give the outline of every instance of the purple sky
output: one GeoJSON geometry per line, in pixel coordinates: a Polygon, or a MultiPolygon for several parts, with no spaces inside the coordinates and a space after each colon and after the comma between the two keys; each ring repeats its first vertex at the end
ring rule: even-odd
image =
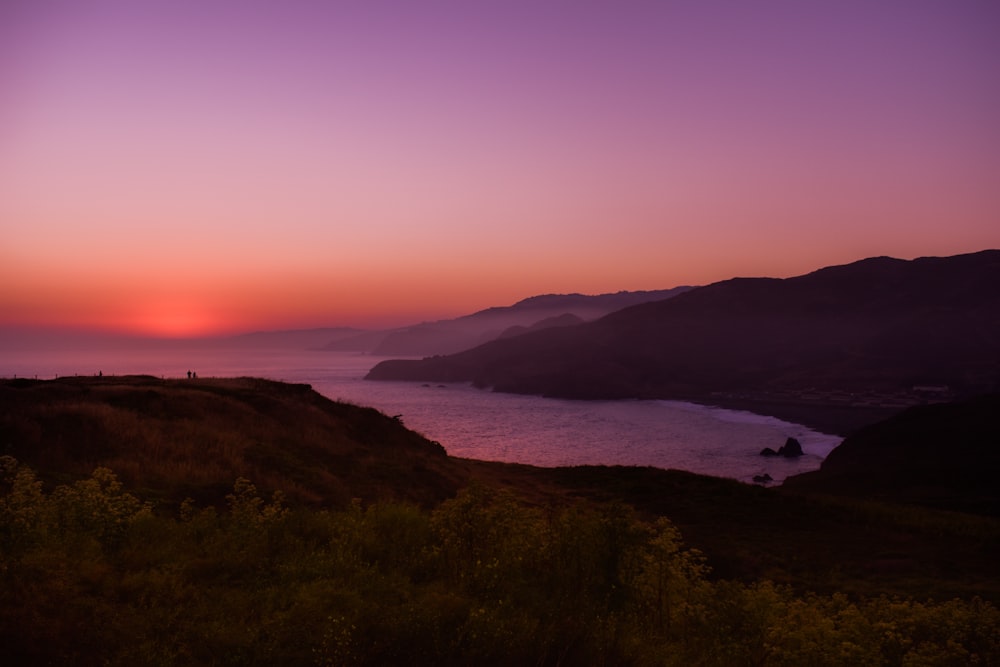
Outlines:
{"type": "Polygon", "coordinates": [[[73,325],[178,334],[226,330],[346,324],[379,325],[461,314],[540,293],[662,288],[744,275],[791,275],[872,255],[945,255],[1000,246],[1000,8],[996,1],[818,2],[203,2],[7,0],[0,4],[0,325],[73,325]]]}

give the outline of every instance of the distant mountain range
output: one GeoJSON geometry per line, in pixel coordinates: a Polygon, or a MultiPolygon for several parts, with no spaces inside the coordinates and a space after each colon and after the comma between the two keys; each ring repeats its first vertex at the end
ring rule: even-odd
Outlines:
{"type": "Polygon", "coordinates": [[[868,409],[889,409],[1000,389],[1000,249],[971,254],[906,261],[880,256],[791,278],[736,278],[687,291],[673,298],[628,307],[593,322],[526,333],[514,338],[495,340],[465,352],[419,360],[392,360],[379,363],[367,375],[370,380],[468,381],[500,391],[572,398],[674,398],[716,403],[807,404],[868,409]]]}
{"type": "Polygon", "coordinates": [[[671,298],[693,288],[686,286],[671,289],[647,291],[626,291],[597,295],[569,294],[552,294],[529,297],[510,306],[494,307],[454,319],[423,323],[406,327],[381,331],[366,331],[348,335],[339,334],[325,345],[325,349],[359,351],[381,356],[424,356],[456,353],[501,337],[509,337],[528,330],[564,326],[597,319],[612,312],[638,304],[671,298]]]}
{"type": "Polygon", "coordinates": [[[287,330],[267,330],[231,335],[217,335],[188,338],[164,338],[108,332],[40,327],[0,327],[0,348],[10,350],[73,349],[107,349],[190,348],[320,350],[345,351],[382,356],[401,356],[414,357],[458,352],[501,337],[508,338],[530,331],[591,321],[623,308],[650,301],[666,299],[692,289],[688,285],[670,289],[646,291],[626,291],[596,295],[570,294],[551,294],[529,297],[509,306],[494,307],[453,319],[422,323],[393,329],[369,330],[352,327],[333,327],[287,330]]]}

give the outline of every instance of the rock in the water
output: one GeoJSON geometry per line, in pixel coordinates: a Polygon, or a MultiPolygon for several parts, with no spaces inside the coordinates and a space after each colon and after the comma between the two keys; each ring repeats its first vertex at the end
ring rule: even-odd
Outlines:
{"type": "Polygon", "coordinates": [[[803,451],[801,445],[797,439],[789,437],[783,446],[776,451],[769,447],[764,448],[759,454],[763,456],[780,456],[788,458],[795,458],[803,455],[803,451]]]}
{"type": "Polygon", "coordinates": [[[802,456],[803,452],[801,445],[798,440],[792,437],[788,437],[784,445],[778,450],[778,454],[787,458],[792,458],[802,456]]]}

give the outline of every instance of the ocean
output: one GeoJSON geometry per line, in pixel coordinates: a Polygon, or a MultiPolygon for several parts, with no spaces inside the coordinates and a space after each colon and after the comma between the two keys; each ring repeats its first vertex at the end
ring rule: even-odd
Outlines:
{"type": "Polygon", "coordinates": [[[0,376],[50,379],[57,376],[145,374],[182,378],[191,370],[200,377],[251,376],[308,384],[326,397],[372,407],[399,418],[408,427],[442,444],[452,456],[547,466],[594,465],[635,465],[677,469],[751,482],[754,476],[768,474],[776,483],[793,474],[816,469],[842,438],[766,416],[675,401],[647,400],[576,401],[496,393],[461,384],[364,381],[364,374],[382,358],[346,352],[210,346],[167,345],[127,348],[0,351],[0,376]],[[758,455],[764,447],[778,449],[789,436],[799,440],[806,455],[794,460],[758,455]]]}

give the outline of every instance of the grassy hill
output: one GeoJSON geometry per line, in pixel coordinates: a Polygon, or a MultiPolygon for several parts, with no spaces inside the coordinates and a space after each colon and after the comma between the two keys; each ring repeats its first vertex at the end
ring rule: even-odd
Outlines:
{"type": "Polygon", "coordinates": [[[307,387],[254,379],[166,380],[142,376],[0,381],[0,636],[6,664],[493,664],[763,664],[962,664],[1000,661],[1000,592],[1000,521],[991,517],[817,493],[807,488],[771,489],[682,472],[650,468],[585,466],[552,469],[460,459],[378,411],[328,400],[307,387]]]}
{"type": "Polygon", "coordinates": [[[314,508],[342,508],[356,499],[366,505],[403,500],[431,509],[473,483],[508,489],[533,506],[566,505],[582,500],[595,503],[625,502],[647,517],[666,516],[678,526],[688,542],[704,551],[717,574],[748,580],[764,576],[805,589],[873,593],[956,595],[983,594],[1000,601],[1000,575],[990,560],[1000,546],[1000,526],[995,519],[869,503],[864,494],[816,495],[828,488],[800,482],[785,489],[763,489],[724,479],[646,467],[588,466],[551,469],[449,457],[442,447],[376,410],[326,399],[307,386],[251,378],[176,380],[134,376],[0,381],[0,452],[29,466],[50,486],[87,477],[97,466],[112,469],[126,488],[170,513],[187,497],[202,505],[223,507],[237,477],[251,480],[265,496],[280,490],[291,504],[314,508]],[[902,566],[882,572],[885,563],[896,561],[902,566]]]}
{"type": "Polygon", "coordinates": [[[0,382],[0,451],[34,468],[43,479],[54,482],[83,477],[99,466],[111,468],[128,488],[170,504],[189,496],[202,503],[220,504],[238,476],[252,479],[264,491],[282,490],[292,502],[314,506],[338,506],[358,497],[368,500],[407,500],[429,506],[455,494],[467,477],[446,455],[442,447],[405,428],[401,423],[372,409],[325,399],[306,385],[287,384],[252,378],[164,380],[149,376],[122,377],[69,377],[51,381],[11,380],[0,382]]]}

